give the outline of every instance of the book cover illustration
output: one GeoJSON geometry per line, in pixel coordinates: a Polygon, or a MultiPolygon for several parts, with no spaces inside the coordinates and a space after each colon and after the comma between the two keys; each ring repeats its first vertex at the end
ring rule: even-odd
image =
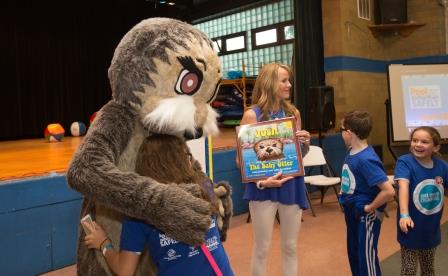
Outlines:
{"type": "Polygon", "coordinates": [[[295,119],[291,117],[277,120],[266,121],[253,124],[243,125],[236,128],[237,134],[237,147],[240,164],[242,179],[243,182],[254,182],[261,179],[265,179],[276,174],[280,170],[284,176],[292,175],[290,176],[304,175],[304,172],[301,153],[297,141],[295,134],[296,130],[295,119]]]}

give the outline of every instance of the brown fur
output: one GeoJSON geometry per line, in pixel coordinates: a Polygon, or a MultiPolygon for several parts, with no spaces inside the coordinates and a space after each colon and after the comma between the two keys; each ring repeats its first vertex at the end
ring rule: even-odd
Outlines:
{"type": "MultiPolygon", "coordinates": [[[[167,134],[195,136],[204,132],[217,130],[216,120],[208,104],[212,101],[216,94],[216,88],[222,76],[219,59],[210,41],[202,32],[187,24],[173,19],[161,18],[153,18],[140,22],[125,35],[117,47],[109,71],[113,99],[101,108],[96,119],[89,129],[87,134],[74,156],[67,172],[67,181],[70,186],[84,195],[84,201],[80,216],[90,213],[108,232],[114,245],[118,245],[121,228],[121,218],[125,215],[141,219],[153,225],[173,238],[191,245],[198,245],[204,242],[204,236],[210,224],[210,203],[198,196],[194,183],[174,185],[167,185],[148,177],[141,176],[133,171],[139,146],[148,133],[154,133],[164,129],[167,134]],[[198,91],[193,95],[181,97],[194,99],[182,108],[172,107],[169,120],[165,120],[159,113],[154,120],[144,120],[158,108],[161,100],[180,98],[174,89],[178,74],[183,68],[177,57],[190,57],[194,60],[199,59],[206,61],[207,71],[202,71],[203,81],[198,91]],[[197,122],[193,119],[185,120],[178,112],[186,110],[201,122],[197,122]]],[[[84,233],[80,231],[77,266],[79,275],[111,275],[100,252],[87,249],[83,243],[84,233]]],[[[150,258],[143,255],[136,275],[155,275],[154,267],[151,268],[150,258]]]]}
{"type": "Polygon", "coordinates": [[[218,207],[219,213],[218,220],[218,224],[221,240],[224,241],[227,239],[227,231],[230,226],[230,219],[233,214],[233,204],[231,196],[232,191],[229,183],[225,181],[221,181],[215,185],[214,191],[219,200],[218,201],[219,206],[218,207]]]}
{"type": "Polygon", "coordinates": [[[142,144],[137,155],[136,166],[135,171],[141,175],[150,177],[162,183],[167,184],[198,183],[197,186],[201,189],[197,196],[211,203],[212,205],[211,211],[217,214],[218,205],[216,196],[210,194],[208,189],[213,188],[206,185],[210,182],[204,173],[203,173],[199,163],[193,166],[194,160],[187,144],[184,140],[176,136],[160,134],[153,134],[146,138],[142,144]]]}
{"type": "Polygon", "coordinates": [[[195,121],[200,122],[198,123],[203,124],[205,123],[207,118],[207,117],[203,115],[206,114],[207,114],[204,106],[200,106],[199,108],[198,106],[198,111],[201,111],[195,114],[195,121]]]}
{"type": "Polygon", "coordinates": [[[275,160],[280,159],[284,157],[283,150],[283,144],[280,139],[271,138],[269,139],[265,139],[261,140],[254,144],[254,150],[256,154],[258,160],[261,161],[275,160]]]}
{"type": "Polygon", "coordinates": [[[211,212],[218,215],[218,227],[220,232],[221,240],[225,242],[227,235],[227,231],[230,225],[230,219],[233,214],[233,205],[231,197],[231,186],[226,182],[221,182],[217,184],[212,183],[214,194],[210,194],[210,187],[205,183],[210,183],[209,179],[204,173],[199,163],[193,159],[189,148],[185,141],[175,136],[160,134],[153,134],[146,138],[140,147],[137,157],[135,171],[141,175],[148,176],[162,183],[169,184],[182,184],[186,185],[191,184],[188,189],[190,193],[211,203],[211,212]]]}

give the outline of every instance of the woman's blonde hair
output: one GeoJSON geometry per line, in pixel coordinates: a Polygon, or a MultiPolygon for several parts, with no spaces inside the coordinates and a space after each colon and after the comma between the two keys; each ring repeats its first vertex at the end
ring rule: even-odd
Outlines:
{"type": "MultiPolygon", "coordinates": [[[[256,80],[253,91],[252,98],[252,104],[251,108],[253,108],[255,105],[259,107],[261,111],[261,119],[266,120],[270,119],[269,113],[274,105],[276,100],[276,95],[278,88],[279,76],[278,78],[279,69],[281,68],[285,69],[288,73],[291,78],[293,76],[289,67],[285,65],[277,63],[271,63],[262,67],[256,80]]],[[[280,102],[280,108],[284,110],[286,116],[294,116],[297,120],[299,115],[296,107],[286,100],[282,99],[280,102]]]]}

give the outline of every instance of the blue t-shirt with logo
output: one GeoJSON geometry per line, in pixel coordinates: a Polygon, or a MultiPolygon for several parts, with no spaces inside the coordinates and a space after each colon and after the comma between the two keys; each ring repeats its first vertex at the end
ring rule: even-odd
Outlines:
{"type": "MultiPolygon", "coordinates": [[[[364,205],[371,203],[373,201],[380,191],[378,185],[388,180],[382,163],[371,145],[356,154],[347,154],[342,168],[341,179],[341,194],[340,201],[344,206],[351,207],[358,207],[363,209],[364,205]]],[[[385,203],[384,205],[378,208],[379,211],[383,211],[386,205],[385,203]]]]}
{"type": "MultiPolygon", "coordinates": [[[[441,241],[441,235],[440,222],[443,210],[444,198],[444,190],[447,186],[448,176],[448,170],[446,162],[438,158],[433,158],[433,168],[427,168],[421,165],[412,154],[406,154],[397,160],[394,176],[395,181],[402,179],[409,181],[409,202],[408,206],[409,214],[414,223],[414,228],[410,228],[407,234],[403,233],[397,226],[397,237],[398,241],[401,245],[411,249],[428,249],[437,246],[441,241]]],[[[398,210],[397,220],[399,221],[399,207],[398,210]]]]}
{"type": "MultiPolygon", "coordinates": [[[[158,269],[157,275],[171,276],[183,275],[214,276],[215,273],[200,247],[191,246],[173,239],[158,230],[153,226],[136,219],[127,218],[123,221],[120,245],[120,250],[135,252],[142,252],[147,245],[149,249],[150,254],[158,269]]],[[[213,216],[210,228],[206,235],[205,242],[207,247],[224,276],[232,276],[234,275],[229,263],[228,258],[224,250],[216,223],[216,220],[213,216]]]]}

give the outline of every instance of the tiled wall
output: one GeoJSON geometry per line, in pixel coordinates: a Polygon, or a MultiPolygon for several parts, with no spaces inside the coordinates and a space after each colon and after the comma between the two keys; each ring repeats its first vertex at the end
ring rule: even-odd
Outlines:
{"type": "Polygon", "coordinates": [[[195,26],[207,34],[211,38],[219,37],[239,32],[246,31],[246,43],[247,51],[238,53],[220,56],[221,62],[225,73],[231,70],[241,70],[243,61],[246,67],[246,73],[248,76],[257,75],[260,67],[264,64],[272,62],[279,62],[290,65],[292,60],[293,47],[293,43],[286,44],[278,46],[260,49],[252,51],[250,30],[261,27],[286,21],[293,20],[294,16],[293,5],[293,0],[286,0],[244,11],[198,24],[195,26]]]}

